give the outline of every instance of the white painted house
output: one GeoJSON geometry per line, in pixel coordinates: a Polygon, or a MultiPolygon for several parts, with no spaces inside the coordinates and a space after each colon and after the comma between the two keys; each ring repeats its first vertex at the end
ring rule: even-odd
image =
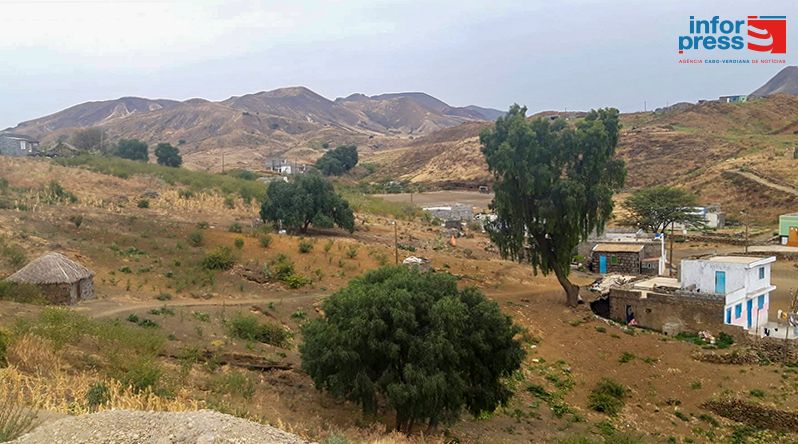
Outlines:
{"type": "Polygon", "coordinates": [[[725,296],[724,323],[739,326],[752,332],[756,332],[768,323],[768,310],[770,299],[770,294],[776,287],[771,284],[771,264],[776,261],[776,257],[717,256],[705,259],[690,259],[681,261],[680,279],[681,289],[685,291],[725,296]]]}

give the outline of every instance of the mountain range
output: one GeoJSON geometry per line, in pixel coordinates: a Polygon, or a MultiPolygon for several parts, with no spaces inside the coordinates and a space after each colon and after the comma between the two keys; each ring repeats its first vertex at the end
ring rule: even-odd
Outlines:
{"type": "Polygon", "coordinates": [[[136,138],[149,143],[168,142],[181,145],[182,149],[198,167],[212,167],[217,150],[225,150],[229,161],[248,163],[248,159],[280,155],[302,158],[317,158],[320,148],[343,143],[355,143],[365,147],[378,148],[391,145],[401,139],[413,138],[468,122],[493,120],[504,113],[497,110],[475,106],[454,107],[425,93],[413,92],[375,95],[353,94],[347,97],[330,100],[304,87],[290,87],[238,96],[216,102],[198,98],[183,101],[130,97],[79,104],[53,114],[21,123],[8,131],[37,138],[44,144],[67,138],[81,128],[102,127],[111,141],[123,138],[136,138]]]}

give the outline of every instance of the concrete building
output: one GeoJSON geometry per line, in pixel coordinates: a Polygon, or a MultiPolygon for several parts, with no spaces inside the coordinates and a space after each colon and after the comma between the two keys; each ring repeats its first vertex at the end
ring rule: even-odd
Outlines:
{"type": "Polygon", "coordinates": [[[743,103],[747,102],[747,98],[749,98],[745,95],[731,95],[729,96],[720,96],[718,101],[721,103],[743,103]]]}
{"type": "Polygon", "coordinates": [[[679,279],[660,277],[637,281],[611,289],[609,294],[610,318],[617,321],[652,329],[675,335],[683,331],[719,330],[738,327],[752,334],[763,335],[764,328],[768,326],[768,310],[771,292],[776,289],[770,282],[770,268],[776,257],[717,256],[703,259],[682,260],[679,279]]]}
{"type": "MultiPolygon", "coordinates": [[[[695,215],[699,216],[703,219],[704,227],[707,228],[719,229],[725,227],[725,214],[721,209],[720,205],[715,204],[713,205],[701,206],[693,207],[691,213],[695,215]]],[[[674,226],[674,230],[683,230],[693,228],[677,222],[674,226]]]]}
{"type": "Polygon", "coordinates": [[[779,237],[782,245],[793,246],[798,247],[798,213],[792,213],[788,214],[782,215],[779,218],[779,237]]]}
{"type": "Polygon", "coordinates": [[[706,259],[683,260],[681,264],[680,277],[681,288],[683,291],[724,296],[724,324],[740,326],[750,331],[767,324],[770,294],[776,287],[770,284],[771,264],[775,262],[776,257],[717,256],[706,259]]]}
{"type": "Polygon", "coordinates": [[[284,175],[303,174],[310,170],[310,166],[306,164],[295,161],[291,161],[287,159],[277,158],[271,158],[266,160],[265,165],[268,170],[277,173],[284,175]]]}
{"type": "Polygon", "coordinates": [[[13,156],[29,156],[38,151],[39,146],[39,142],[27,136],[8,133],[0,133],[0,155],[13,156]]]}
{"type": "Polygon", "coordinates": [[[470,221],[474,218],[473,207],[459,203],[446,206],[431,206],[422,208],[422,210],[428,213],[432,216],[439,219],[447,221],[459,220],[462,221],[470,221]]]}

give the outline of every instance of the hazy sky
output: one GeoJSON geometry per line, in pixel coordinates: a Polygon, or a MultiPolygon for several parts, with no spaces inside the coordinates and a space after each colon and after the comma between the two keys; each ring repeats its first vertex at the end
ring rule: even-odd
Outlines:
{"type": "Polygon", "coordinates": [[[383,1],[134,0],[0,0],[0,129],[83,102],[129,96],[182,99],[200,97],[216,100],[285,86],[304,85],[329,98],[360,92],[368,94],[404,91],[425,91],[455,106],[474,104],[504,109],[514,102],[527,105],[531,111],[615,106],[624,111],[642,110],[645,100],[649,109],[673,102],[752,92],[784,65],[678,65],[677,36],[686,33],[689,16],[710,17],[717,15],[742,19],[749,15],[788,15],[787,63],[798,64],[798,1],[603,0],[383,1]]]}

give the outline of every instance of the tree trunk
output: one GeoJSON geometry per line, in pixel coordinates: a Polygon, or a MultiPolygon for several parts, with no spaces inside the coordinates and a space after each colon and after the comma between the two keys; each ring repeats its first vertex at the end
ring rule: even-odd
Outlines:
{"type": "Polygon", "coordinates": [[[560,284],[564,288],[566,295],[566,304],[571,307],[576,307],[580,300],[579,294],[580,290],[580,287],[570,282],[564,272],[556,268],[555,268],[554,272],[560,284]]]}

